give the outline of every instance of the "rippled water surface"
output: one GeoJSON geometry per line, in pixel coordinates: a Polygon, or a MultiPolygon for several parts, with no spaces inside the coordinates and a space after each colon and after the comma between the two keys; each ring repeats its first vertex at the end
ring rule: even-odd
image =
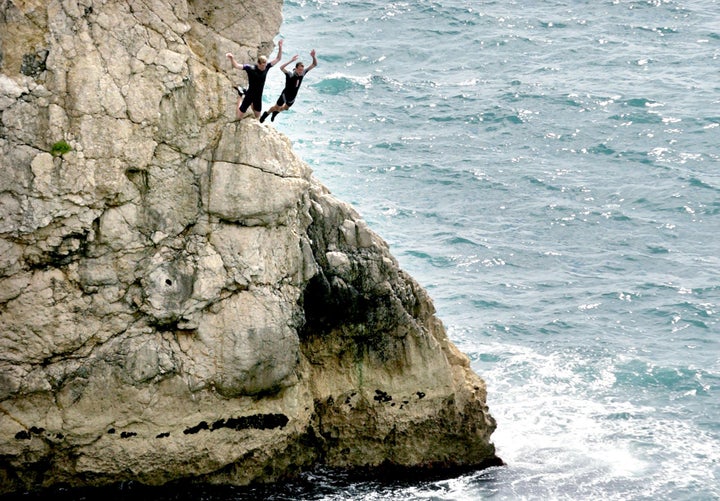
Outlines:
{"type": "MultiPolygon", "coordinates": [[[[294,109],[279,116],[273,125],[289,136],[298,152],[336,196],[352,203],[387,242],[404,267],[428,289],[452,339],[471,357],[473,366],[488,382],[490,410],[499,422],[494,441],[507,466],[447,481],[390,485],[345,481],[329,475],[312,478],[319,490],[301,494],[310,499],[720,499],[720,35],[720,4],[716,1],[420,1],[406,2],[297,0],[286,2],[282,31],[287,56],[317,49],[321,65],[307,75],[294,109]]],[[[270,102],[283,84],[278,74],[271,76],[265,101],[270,102]]]]}

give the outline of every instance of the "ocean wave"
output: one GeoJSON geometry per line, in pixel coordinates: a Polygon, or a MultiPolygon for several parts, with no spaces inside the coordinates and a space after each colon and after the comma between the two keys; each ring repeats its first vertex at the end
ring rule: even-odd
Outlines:
{"type": "Polygon", "coordinates": [[[617,386],[624,387],[632,387],[636,389],[648,389],[657,387],[682,395],[690,395],[694,396],[703,395],[709,396],[713,392],[720,389],[720,376],[701,369],[685,367],[659,366],[641,359],[631,359],[619,363],[614,372],[617,386]]]}
{"type": "Polygon", "coordinates": [[[489,125],[507,124],[514,125],[523,124],[525,121],[518,111],[507,110],[498,110],[494,111],[487,111],[480,114],[480,119],[482,123],[489,125]]]}
{"type": "Polygon", "coordinates": [[[632,28],[637,30],[646,31],[662,35],[671,34],[677,34],[678,30],[674,28],[666,26],[633,26],[632,28]]]}
{"type": "Polygon", "coordinates": [[[321,94],[326,94],[335,95],[344,93],[351,90],[366,89],[370,84],[372,80],[372,76],[355,76],[339,73],[333,73],[323,78],[318,82],[311,85],[321,94]]]}
{"type": "Polygon", "coordinates": [[[450,235],[442,239],[445,245],[452,246],[463,245],[467,245],[471,247],[487,247],[486,245],[476,242],[475,240],[457,235],[450,235]]]}
{"type": "Polygon", "coordinates": [[[651,108],[661,106],[663,105],[651,99],[645,98],[631,98],[620,102],[621,105],[625,105],[630,107],[645,108],[647,107],[651,108]]]}
{"type": "Polygon", "coordinates": [[[714,191],[720,191],[720,186],[713,186],[710,182],[699,178],[695,176],[691,176],[687,179],[690,185],[690,186],[699,188],[708,189],[714,191]]]}

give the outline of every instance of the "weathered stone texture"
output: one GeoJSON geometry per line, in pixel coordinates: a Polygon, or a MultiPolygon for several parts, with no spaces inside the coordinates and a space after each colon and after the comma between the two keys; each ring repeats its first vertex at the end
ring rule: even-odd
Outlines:
{"type": "Polygon", "coordinates": [[[335,199],[294,154],[288,138],[254,120],[234,121],[233,73],[223,55],[230,50],[246,61],[270,52],[281,21],[281,1],[10,0],[0,3],[0,493],[54,485],[97,485],[131,479],[155,485],[178,479],[241,484],[272,480],[318,463],[350,468],[383,466],[416,467],[479,465],[495,457],[489,438],[495,425],[485,406],[485,385],[449,340],[425,292],[400,269],[386,246],[351,207],[335,199]],[[71,147],[67,153],[57,150],[61,140],[71,147]]]}

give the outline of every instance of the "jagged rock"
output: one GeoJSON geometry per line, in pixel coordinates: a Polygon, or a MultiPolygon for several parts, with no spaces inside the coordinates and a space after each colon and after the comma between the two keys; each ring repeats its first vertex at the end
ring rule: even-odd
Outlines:
{"type": "Polygon", "coordinates": [[[496,425],[487,410],[484,384],[449,340],[426,292],[401,270],[385,244],[350,206],[333,197],[294,154],[287,138],[252,119],[232,123],[235,77],[223,56],[228,51],[253,57],[270,53],[281,19],[281,2],[177,1],[13,0],[0,6],[0,493],[55,485],[100,485],[129,479],[154,485],[178,479],[241,484],[272,481],[319,463],[343,468],[479,466],[497,460],[489,437],[496,425]]]}

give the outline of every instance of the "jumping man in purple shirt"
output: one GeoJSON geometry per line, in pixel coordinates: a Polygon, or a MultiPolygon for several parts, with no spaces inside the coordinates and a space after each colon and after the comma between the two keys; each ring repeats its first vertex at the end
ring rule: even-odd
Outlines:
{"type": "Polygon", "coordinates": [[[237,106],[236,113],[237,119],[241,119],[251,105],[255,116],[259,119],[262,109],[262,97],[267,73],[271,67],[275,65],[281,60],[282,52],[283,40],[278,40],[278,53],[275,59],[269,62],[265,56],[259,56],[256,65],[245,64],[241,65],[237,63],[232,53],[226,54],[234,68],[246,71],[248,78],[248,89],[244,90],[240,87],[235,88],[240,95],[237,106]]]}

